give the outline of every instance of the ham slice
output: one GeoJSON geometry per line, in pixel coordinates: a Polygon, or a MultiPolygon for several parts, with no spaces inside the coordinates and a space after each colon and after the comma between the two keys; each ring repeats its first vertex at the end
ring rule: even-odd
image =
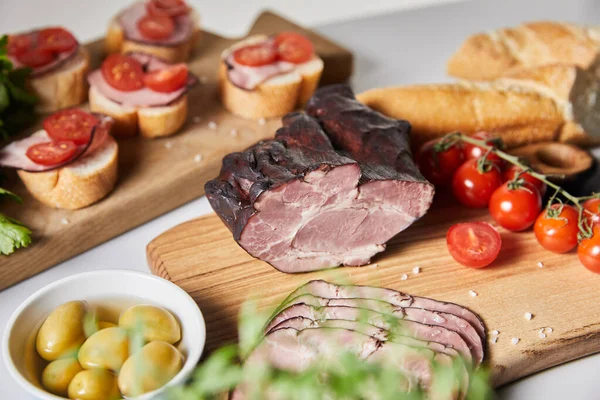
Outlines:
{"type": "Polygon", "coordinates": [[[226,63],[228,70],[228,79],[236,86],[245,90],[253,90],[259,85],[272,77],[290,72],[296,68],[296,64],[284,61],[277,61],[267,65],[254,67],[242,65],[236,62],[232,54],[231,54],[223,61],[226,63]]]}
{"type": "MultiPolygon", "coordinates": [[[[188,80],[185,86],[174,91],[166,93],[155,91],[147,87],[133,91],[121,91],[111,86],[104,77],[99,68],[88,75],[88,83],[99,91],[107,98],[124,106],[139,107],[154,107],[165,106],[177,100],[181,97],[197,82],[197,78],[192,74],[188,72],[188,80]]],[[[137,59],[144,67],[145,71],[153,71],[162,69],[168,67],[169,64],[156,57],[141,53],[132,53],[127,54],[137,59]]]]}
{"type": "Polygon", "coordinates": [[[159,46],[176,46],[189,40],[194,30],[194,23],[189,13],[184,15],[178,16],[174,18],[175,28],[171,36],[165,39],[156,40],[147,38],[142,35],[137,26],[138,21],[147,14],[145,2],[137,2],[121,12],[118,17],[118,21],[122,28],[127,39],[132,41],[159,46]]]}
{"type": "Polygon", "coordinates": [[[50,166],[41,165],[34,162],[27,157],[26,153],[28,148],[34,145],[52,141],[45,130],[41,130],[24,139],[15,141],[0,150],[0,166],[19,169],[29,172],[45,172],[63,167],[75,161],[84,155],[91,154],[103,145],[109,135],[111,127],[114,122],[112,118],[101,114],[93,114],[101,121],[93,130],[88,143],[79,146],[73,157],[69,160],[61,164],[50,166]]]}

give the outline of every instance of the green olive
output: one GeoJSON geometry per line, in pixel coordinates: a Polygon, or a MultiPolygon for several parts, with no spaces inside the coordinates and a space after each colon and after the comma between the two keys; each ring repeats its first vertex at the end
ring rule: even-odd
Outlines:
{"type": "Polygon", "coordinates": [[[143,337],[146,342],[159,341],[163,341],[173,344],[180,340],[181,336],[179,324],[173,315],[168,311],[162,308],[150,305],[135,305],[123,312],[119,319],[119,326],[131,330],[138,330],[142,332],[143,337]]]}
{"type": "Polygon", "coordinates": [[[68,395],[70,399],[83,400],[111,400],[121,398],[117,384],[117,379],[115,375],[108,371],[103,369],[94,369],[90,370],[83,370],[75,375],[68,387],[68,395]]]}
{"type": "Polygon", "coordinates": [[[122,394],[127,397],[135,396],[155,390],[163,386],[167,383],[181,370],[183,362],[182,357],[178,350],[171,344],[161,341],[153,341],[144,346],[142,349],[132,356],[124,363],[118,377],[118,386],[122,394]]]}
{"type": "Polygon", "coordinates": [[[78,358],[81,365],[84,369],[103,368],[117,372],[121,367],[129,355],[129,339],[126,330],[118,327],[111,327],[97,331],[84,342],[79,351],[78,358]]]}
{"type": "Polygon", "coordinates": [[[83,325],[84,317],[87,311],[87,303],[80,301],[72,301],[61,305],[54,310],[46,319],[40,328],[37,335],[36,342],[36,347],[40,356],[48,361],[52,361],[70,354],[74,354],[85,339],[84,329],[83,325]]]}
{"type": "Polygon", "coordinates": [[[42,384],[45,389],[54,394],[61,396],[67,396],[69,384],[75,375],[82,370],[82,368],[76,358],[66,358],[53,361],[46,366],[42,374],[42,384]]]}

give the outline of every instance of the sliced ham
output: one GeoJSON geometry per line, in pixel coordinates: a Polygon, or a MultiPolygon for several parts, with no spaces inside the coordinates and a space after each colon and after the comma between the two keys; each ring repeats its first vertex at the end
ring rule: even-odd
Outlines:
{"type": "MultiPolygon", "coordinates": [[[[75,47],[69,50],[58,53],[55,59],[49,63],[45,65],[36,68],[32,68],[31,71],[30,77],[38,77],[56,70],[58,69],[75,56],[79,50],[79,43],[75,47]]],[[[8,55],[8,57],[12,63],[14,68],[21,68],[25,67],[30,68],[21,63],[15,56],[8,55]]],[[[28,36],[32,38],[32,43],[35,43],[39,30],[35,30],[27,33],[18,34],[21,35],[28,36]]]]}
{"type": "Polygon", "coordinates": [[[99,114],[94,114],[100,121],[91,134],[89,142],[83,145],[79,145],[77,151],[71,159],[61,164],[50,166],[46,166],[38,164],[29,159],[26,154],[29,147],[40,143],[44,143],[52,141],[45,130],[41,130],[24,139],[15,141],[0,150],[0,166],[19,169],[29,172],[43,172],[52,170],[63,167],[71,163],[85,155],[91,154],[103,145],[109,135],[110,129],[114,121],[111,117],[99,114]]]}
{"type": "MultiPolygon", "coordinates": [[[[147,87],[133,91],[122,91],[113,87],[107,82],[102,73],[100,68],[88,74],[88,82],[107,98],[124,106],[139,107],[155,107],[166,106],[182,97],[197,81],[197,77],[188,72],[188,79],[186,85],[179,89],[167,93],[155,91],[147,87]]],[[[130,53],[129,55],[137,59],[144,67],[146,71],[153,71],[162,69],[170,65],[156,57],[141,53],[130,53]]]]}
{"type": "Polygon", "coordinates": [[[255,67],[242,65],[236,62],[232,54],[230,54],[225,60],[228,70],[228,79],[236,86],[245,90],[253,90],[262,83],[273,77],[293,71],[297,66],[296,64],[284,61],[277,61],[268,65],[258,66],[255,67]]]}
{"type": "Polygon", "coordinates": [[[139,20],[147,14],[145,2],[137,2],[132,5],[121,12],[118,17],[118,21],[124,32],[125,36],[128,40],[158,46],[176,46],[188,41],[193,33],[194,29],[194,22],[189,13],[174,18],[175,28],[171,36],[165,39],[150,39],[143,36],[139,30],[137,25],[139,20]]]}

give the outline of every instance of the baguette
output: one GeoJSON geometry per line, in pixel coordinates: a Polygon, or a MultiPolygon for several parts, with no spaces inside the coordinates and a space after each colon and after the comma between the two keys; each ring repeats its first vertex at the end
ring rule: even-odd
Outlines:
{"type": "Polygon", "coordinates": [[[117,180],[118,161],[118,146],[115,140],[109,136],[103,145],[92,153],[83,157],[64,167],[44,172],[27,172],[19,169],[18,174],[28,190],[37,200],[50,207],[68,209],[79,209],[91,205],[106,196],[113,188],[117,180]]]}
{"type": "Polygon", "coordinates": [[[135,107],[125,106],[111,100],[105,96],[92,86],[89,91],[89,101],[91,111],[109,115],[115,120],[112,130],[113,134],[118,137],[130,137],[134,136],[139,132],[141,136],[148,138],[153,138],[167,136],[171,135],[177,132],[186,121],[188,110],[188,99],[186,94],[171,104],[159,107],[135,107]]]}
{"type": "Polygon", "coordinates": [[[470,80],[492,80],[500,77],[513,69],[530,68],[544,65],[561,63],[575,65],[585,69],[594,61],[600,48],[600,27],[587,27],[566,23],[543,21],[527,23],[516,27],[500,29],[485,33],[476,34],[468,38],[450,59],[447,65],[447,71],[449,75],[470,80]]]}
{"type": "Polygon", "coordinates": [[[39,100],[36,106],[36,110],[41,113],[48,113],[56,111],[63,108],[73,107],[86,101],[88,87],[86,76],[90,68],[88,51],[83,47],[79,47],[78,51],[72,58],[63,65],[56,69],[38,77],[33,77],[29,79],[28,84],[32,92],[37,96],[39,100]]]}
{"type": "Polygon", "coordinates": [[[233,114],[249,119],[272,118],[281,116],[303,106],[313,94],[319,83],[323,70],[323,60],[317,56],[307,62],[300,64],[291,72],[275,76],[265,81],[252,90],[244,90],[234,85],[227,76],[227,66],[224,60],[235,50],[241,47],[264,41],[268,37],[264,35],[255,35],[244,40],[225,50],[222,55],[222,60],[219,66],[218,77],[220,94],[224,107],[233,114]]]}

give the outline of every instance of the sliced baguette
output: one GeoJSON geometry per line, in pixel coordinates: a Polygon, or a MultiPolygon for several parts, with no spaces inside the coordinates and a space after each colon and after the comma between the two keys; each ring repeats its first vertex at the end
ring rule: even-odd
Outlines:
{"type": "Polygon", "coordinates": [[[29,86],[39,99],[36,110],[42,113],[49,113],[64,108],[75,106],[85,102],[87,94],[88,88],[86,77],[89,70],[89,54],[87,50],[81,46],[73,58],[54,71],[49,72],[40,76],[29,79],[29,86]]]}
{"type": "Polygon", "coordinates": [[[312,95],[317,87],[323,71],[323,61],[317,56],[305,63],[298,65],[293,71],[270,78],[252,90],[245,90],[235,86],[227,77],[227,66],[224,61],[230,53],[241,47],[264,41],[268,37],[263,35],[255,35],[237,43],[223,52],[218,74],[220,94],[224,107],[233,114],[249,119],[272,118],[284,115],[304,105],[312,95]]]}
{"type": "Polygon", "coordinates": [[[112,130],[113,134],[118,137],[130,137],[134,136],[139,132],[140,135],[147,138],[153,138],[172,135],[177,132],[186,121],[188,110],[188,99],[186,94],[170,105],[159,107],[136,107],[124,106],[109,99],[92,86],[89,91],[89,98],[90,108],[92,112],[98,112],[111,116],[115,121],[112,130]]]}
{"type": "Polygon", "coordinates": [[[162,59],[170,63],[185,62],[189,59],[194,48],[200,39],[201,35],[201,31],[199,27],[199,15],[194,11],[192,11],[192,16],[195,26],[192,34],[189,40],[176,46],[164,46],[141,43],[125,39],[124,32],[116,17],[111,20],[109,24],[105,40],[105,49],[108,54],[117,53],[140,52],[153,55],[162,59]]]}
{"type": "Polygon", "coordinates": [[[79,159],[65,167],[50,171],[33,173],[20,170],[18,174],[29,191],[38,200],[49,207],[75,210],[88,206],[98,201],[107,195],[113,188],[117,180],[118,160],[118,146],[115,140],[109,136],[104,144],[92,153],[79,159]]]}

